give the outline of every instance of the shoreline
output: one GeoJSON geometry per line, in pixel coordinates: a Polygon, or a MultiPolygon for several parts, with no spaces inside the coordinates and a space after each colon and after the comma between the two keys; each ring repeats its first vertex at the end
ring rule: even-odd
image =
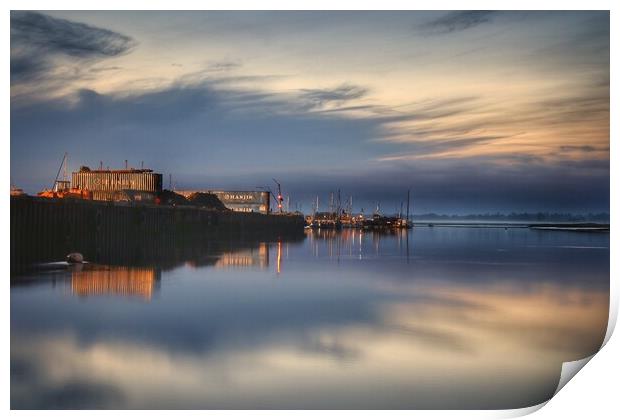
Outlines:
{"type": "Polygon", "coordinates": [[[610,232],[610,223],[596,223],[586,222],[582,223],[566,222],[559,222],[553,223],[546,222],[542,223],[506,222],[478,222],[472,221],[446,222],[424,221],[413,222],[413,227],[449,227],[472,228],[482,228],[527,229],[539,230],[560,231],[589,232],[610,232]]]}

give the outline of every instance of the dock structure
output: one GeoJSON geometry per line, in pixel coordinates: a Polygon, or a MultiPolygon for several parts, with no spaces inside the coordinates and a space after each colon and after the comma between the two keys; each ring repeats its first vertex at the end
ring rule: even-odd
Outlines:
{"type": "Polygon", "coordinates": [[[371,217],[366,217],[361,214],[356,216],[342,210],[340,213],[332,212],[315,212],[314,214],[306,216],[305,221],[307,228],[337,229],[346,228],[355,228],[379,230],[394,229],[408,229],[413,226],[408,220],[400,217],[391,217],[375,214],[371,217]]]}
{"type": "Polygon", "coordinates": [[[156,259],[158,255],[164,255],[186,244],[193,246],[199,245],[210,239],[241,240],[260,237],[262,241],[275,241],[280,238],[303,237],[304,222],[302,217],[291,215],[272,215],[213,210],[189,206],[171,206],[73,199],[54,199],[25,196],[11,196],[10,201],[10,222],[11,266],[36,262],[63,260],[68,253],[78,251],[91,261],[106,263],[106,259],[121,259],[126,255],[151,255],[156,259]]]}

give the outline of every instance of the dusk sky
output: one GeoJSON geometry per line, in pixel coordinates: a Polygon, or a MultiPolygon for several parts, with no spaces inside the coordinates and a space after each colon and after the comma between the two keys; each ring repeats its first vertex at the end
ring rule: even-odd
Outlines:
{"type": "Polygon", "coordinates": [[[370,211],[379,200],[383,211],[393,213],[411,187],[415,212],[459,213],[530,211],[608,212],[609,208],[609,12],[488,12],[484,11],[388,12],[11,12],[11,183],[32,194],[51,186],[64,152],[68,152],[71,171],[83,165],[115,168],[144,165],[164,174],[166,188],[170,172],[178,189],[252,189],[266,185],[274,189],[272,178],[280,180],[286,195],[308,212],[317,193],[323,206],[330,192],[341,188],[343,199],[352,193],[356,211],[361,205],[370,211]]]}

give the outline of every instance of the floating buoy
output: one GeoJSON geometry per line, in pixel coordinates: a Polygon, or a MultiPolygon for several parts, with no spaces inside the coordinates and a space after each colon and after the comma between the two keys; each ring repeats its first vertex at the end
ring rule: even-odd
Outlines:
{"type": "Polygon", "coordinates": [[[69,263],[76,263],[80,264],[84,262],[82,253],[74,252],[67,255],[66,260],[69,263]]]}

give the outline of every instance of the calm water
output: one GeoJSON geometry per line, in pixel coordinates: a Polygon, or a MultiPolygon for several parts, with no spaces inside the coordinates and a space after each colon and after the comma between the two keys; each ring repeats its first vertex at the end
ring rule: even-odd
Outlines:
{"type": "Polygon", "coordinates": [[[517,408],[542,402],[552,395],[558,383],[562,362],[590,356],[601,344],[607,325],[609,290],[609,234],[603,233],[545,232],[521,229],[421,227],[395,236],[355,231],[308,233],[304,241],[276,243],[216,244],[212,252],[175,265],[91,266],[77,272],[64,268],[14,276],[11,283],[11,407],[19,408],[517,408]]]}

